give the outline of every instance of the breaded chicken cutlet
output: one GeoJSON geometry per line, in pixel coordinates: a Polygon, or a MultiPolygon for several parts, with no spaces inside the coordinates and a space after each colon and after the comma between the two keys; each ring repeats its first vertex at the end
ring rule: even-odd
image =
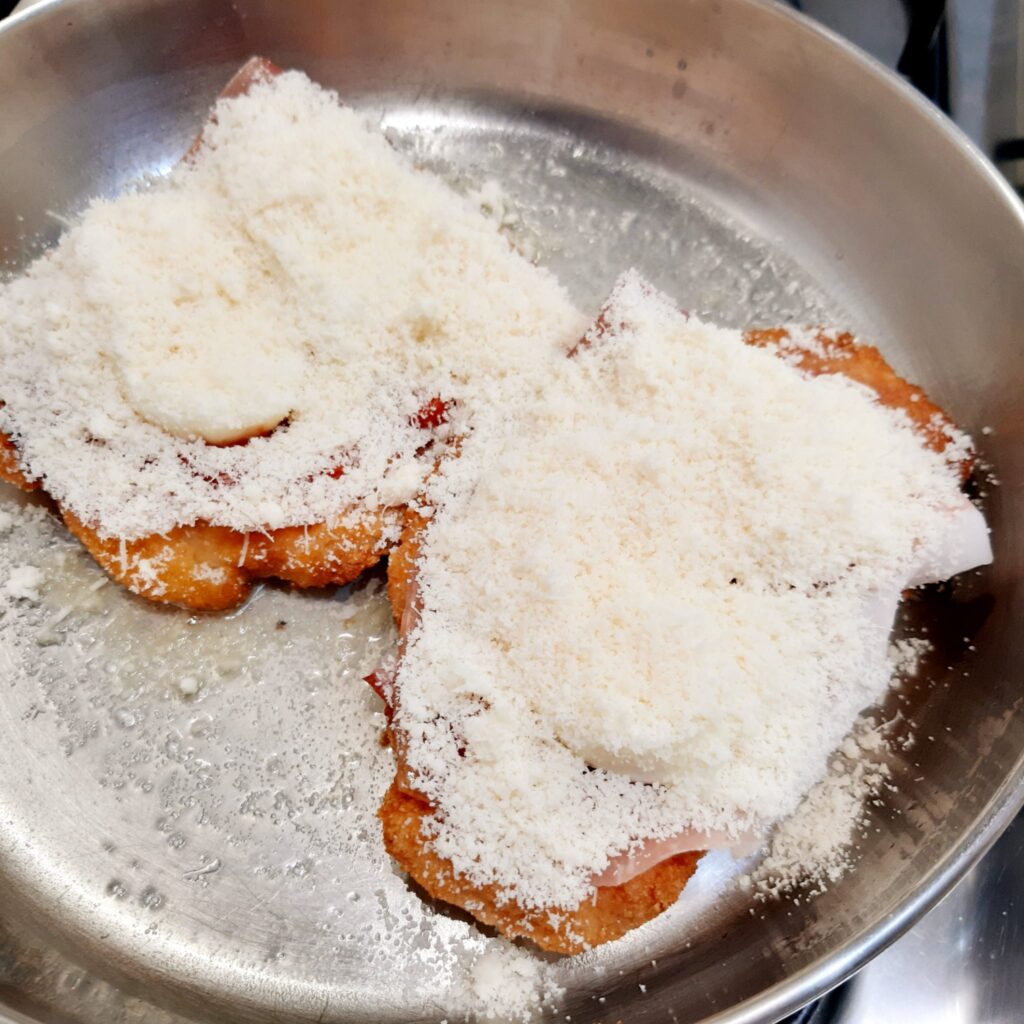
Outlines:
{"type": "MultiPolygon", "coordinates": [[[[102,531],[98,523],[88,522],[60,502],[54,502],[67,527],[108,575],[134,593],[155,602],[176,605],[199,611],[216,611],[234,607],[245,599],[258,579],[273,578],[304,588],[347,584],[386,555],[389,545],[386,538],[398,522],[399,508],[385,508],[370,512],[357,509],[331,523],[321,522],[244,532],[203,521],[180,525],[166,532],[127,539],[102,531]]],[[[253,57],[231,78],[219,95],[219,101],[247,95],[254,86],[284,73],[267,58],[253,57]]],[[[15,439],[0,433],[0,479],[24,491],[38,491],[44,485],[26,473],[15,439]]],[[[424,431],[424,444],[430,444],[428,433],[444,420],[444,407],[439,399],[430,399],[415,417],[416,425],[424,431]]],[[[203,153],[205,130],[201,131],[182,160],[188,164],[203,153]]],[[[343,463],[336,464],[327,474],[337,478],[345,472],[343,463]]],[[[229,444],[247,444],[250,436],[234,437],[229,444]]],[[[216,113],[211,113],[209,124],[216,123],[216,113]]]]}
{"type": "MultiPolygon", "coordinates": [[[[389,722],[386,737],[396,756],[397,774],[379,809],[386,849],[400,867],[433,898],[455,905],[509,938],[526,938],[545,950],[568,956],[615,939],[663,912],[676,901],[704,853],[700,851],[678,852],[617,885],[595,885],[591,897],[572,910],[526,907],[497,885],[477,885],[456,872],[451,861],[439,855],[431,843],[437,828],[437,809],[422,793],[405,757],[409,740],[393,720],[402,695],[393,682],[397,667],[384,677],[372,676],[368,680],[385,701],[389,722]]],[[[946,413],[919,389],[898,375],[874,347],[859,344],[847,333],[833,333],[823,329],[796,332],[780,328],[747,331],[743,339],[748,345],[770,349],[809,376],[840,374],[870,389],[882,405],[905,412],[929,448],[943,453],[962,436],[946,413]]],[[[400,634],[399,667],[405,643],[418,624],[417,565],[430,524],[429,513],[407,510],[401,539],[388,560],[388,592],[400,634]]],[[[570,357],[580,356],[599,339],[608,326],[606,309],[585,339],[570,351],[570,357]]],[[[963,480],[969,475],[974,458],[970,450],[957,450],[963,480]]]]}

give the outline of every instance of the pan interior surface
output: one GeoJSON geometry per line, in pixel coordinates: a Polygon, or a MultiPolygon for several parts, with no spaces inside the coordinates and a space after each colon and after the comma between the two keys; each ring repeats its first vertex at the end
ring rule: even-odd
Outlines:
{"type": "Polygon", "coordinates": [[[372,1022],[452,1019],[481,1004],[510,1019],[541,1011],[578,1021],[769,1021],[837,981],[910,922],[968,867],[1019,805],[1022,739],[1014,623],[1021,621],[1021,428],[1024,221],[984,165],[947,126],[871,65],[788,14],[757,2],[479,2],[470,11],[453,0],[273,4],[270,0],[51,0],[0,30],[0,177],[0,259],[12,274],[54,241],[84,202],[167,171],[187,147],[221,84],[254,52],[303,70],[378,121],[395,146],[479,201],[519,248],[556,272],[583,310],[594,311],[620,271],[634,265],[687,309],[729,326],[827,322],[857,330],[976,436],[999,481],[984,496],[998,562],[912,604],[905,627],[928,632],[935,649],[918,675],[890,696],[883,713],[899,722],[887,789],[856,838],[857,868],[819,895],[755,902],[735,881],[746,867],[712,854],[671,911],[613,945],[568,961],[553,962],[486,936],[458,914],[425,904],[387,862],[374,813],[390,774],[378,701],[360,681],[394,640],[380,574],[333,594],[298,594],[266,586],[239,612],[213,617],[155,608],[117,590],[38,507],[6,491],[0,496],[0,583],[19,565],[41,570],[40,599],[0,623],[0,884],[5,892],[0,994],[32,1016],[93,1023],[122,1018],[372,1022]],[[51,947],[78,966],[57,970],[51,947]]]}

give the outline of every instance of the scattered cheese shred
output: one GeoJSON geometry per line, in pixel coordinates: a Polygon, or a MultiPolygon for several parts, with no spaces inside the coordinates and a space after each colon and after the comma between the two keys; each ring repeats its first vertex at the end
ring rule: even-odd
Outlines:
{"type": "Polygon", "coordinates": [[[21,601],[31,604],[38,604],[40,600],[40,588],[45,581],[45,574],[38,568],[28,564],[12,567],[5,583],[2,588],[3,595],[10,600],[21,601]]]}

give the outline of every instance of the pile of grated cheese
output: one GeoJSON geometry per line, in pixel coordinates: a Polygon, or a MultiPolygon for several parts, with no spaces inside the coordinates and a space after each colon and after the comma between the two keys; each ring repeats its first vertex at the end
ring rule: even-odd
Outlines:
{"type": "Polygon", "coordinates": [[[957,465],[967,439],[945,456],[926,449],[904,413],[880,406],[870,391],[841,376],[805,377],[788,361],[743,343],[742,334],[687,318],[634,274],[623,276],[588,347],[553,371],[545,389],[521,395],[515,421],[481,411],[461,452],[429,486],[435,511],[417,567],[422,611],[398,669],[399,725],[409,738],[406,755],[419,787],[437,808],[430,834],[437,851],[476,884],[495,883],[524,906],[566,908],[578,905],[612,857],[689,830],[737,837],[787,816],[817,780],[859,711],[882,694],[893,672],[887,649],[893,611],[904,586],[990,560],[984,520],[960,492],[957,465]]]}
{"type": "Polygon", "coordinates": [[[460,398],[479,376],[498,378],[559,354],[585,327],[555,278],[515,254],[492,221],[438,180],[416,170],[355,112],[297,72],[258,83],[248,95],[218,102],[197,156],[150,189],[92,203],[52,252],[0,289],[0,355],[4,368],[0,429],[18,444],[26,469],[51,495],[106,534],[128,539],[203,520],[245,531],[335,520],[351,508],[400,504],[417,490],[421,473],[408,467],[424,435],[407,421],[425,399],[460,398]],[[242,438],[276,427],[273,433],[230,448],[210,445],[242,438]]]}

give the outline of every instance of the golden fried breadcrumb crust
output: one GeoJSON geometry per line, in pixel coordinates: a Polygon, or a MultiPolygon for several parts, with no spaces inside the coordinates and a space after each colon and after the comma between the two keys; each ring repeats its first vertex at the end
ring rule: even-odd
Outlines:
{"type": "Polygon", "coordinates": [[[432,809],[424,799],[392,784],[378,812],[388,853],[433,897],[467,910],[474,918],[497,929],[508,938],[527,938],[543,949],[568,956],[615,939],[671,907],[694,872],[702,852],[677,854],[620,885],[597,888],[593,898],[564,913],[547,909],[526,909],[513,900],[503,899],[498,886],[478,886],[456,875],[450,861],[435,854],[427,838],[432,809]]]}
{"type": "Polygon", "coordinates": [[[23,491],[30,492],[39,488],[40,484],[29,479],[22,470],[18,450],[8,436],[0,433],[0,480],[9,483],[23,491]]]}
{"type": "MultiPolygon", "coordinates": [[[[812,348],[794,345],[789,331],[783,328],[748,330],[744,336],[745,342],[751,346],[773,349],[806,373],[812,375],[839,374],[865,386],[875,393],[882,405],[903,411],[915,426],[929,448],[940,453],[947,448],[958,431],[948,414],[928,397],[922,389],[899,376],[875,347],[857,342],[849,332],[832,333],[820,328],[815,333],[816,346],[812,348]]],[[[975,459],[970,455],[960,463],[963,480],[969,475],[975,459]]]]}
{"type": "Polygon", "coordinates": [[[387,577],[387,592],[396,625],[401,629],[415,577],[416,562],[419,556],[423,533],[430,520],[413,509],[407,509],[403,516],[402,532],[398,543],[389,555],[387,577]]]}
{"type": "Polygon", "coordinates": [[[254,577],[271,577],[289,582],[301,589],[346,584],[382,559],[388,548],[385,537],[388,520],[394,514],[364,512],[355,524],[297,526],[261,533],[250,533],[244,566],[254,577]]]}
{"type": "Polygon", "coordinates": [[[129,541],[102,536],[67,509],[60,510],[69,531],[78,538],[101,567],[118,583],[152,601],[177,605],[199,611],[219,611],[236,606],[248,596],[256,579],[273,577],[303,588],[346,584],[377,563],[386,552],[385,519],[379,515],[366,516],[366,521],[354,526],[320,524],[247,534],[202,522],[129,541]]]}
{"type": "Polygon", "coordinates": [[[67,509],[60,509],[65,524],[100,566],[116,581],[135,593],[152,601],[178,605],[199,611],[221,610],[239,604],[251,589],[250,575],[238,566],[245,536],[232,530],[203,523],[175,528],[164,535],[156,534],[128,541],[102,536],[67,509]]]}

